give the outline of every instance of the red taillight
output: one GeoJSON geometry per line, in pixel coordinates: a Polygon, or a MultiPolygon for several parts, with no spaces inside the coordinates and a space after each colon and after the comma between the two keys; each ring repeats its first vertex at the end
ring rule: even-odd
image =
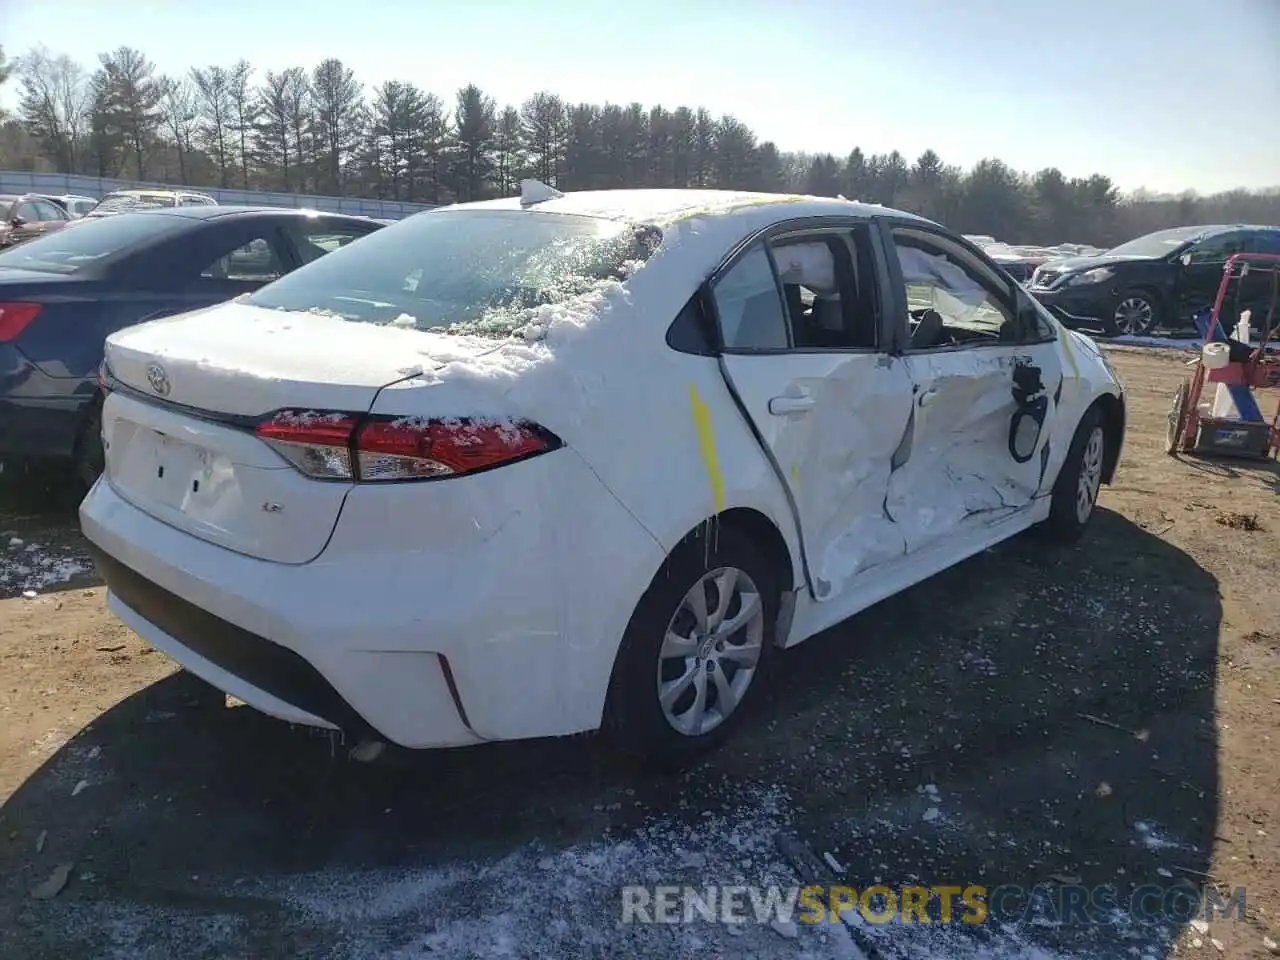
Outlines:
{"type": "Polygon", "coordinates": [[[538,426],[523,421],[462,418],[409,418],[369,421],[358,427],[358,418],[350,414],[285,411],[259,427],[256,432],[302,472],[318,479],[341,479],[369,482],[430,479],[478,472],[554,449],[560,441],[538,426]]]}
{"type": "Polygon", "coordinates": [[[41,311],[43,305],[36,303],[12,302],[0,302],[0,342],[8,342],[16,339],[41,311]]]}
{"type": "Polygon", "coordinates": [[[303,473],[321,479],[354,479],[351,442],[357,418],[350,414],[282,411],[256,429],[256,434],[271,445],[303,473]]]}
{"type": "Polygon", "coordinates": [[[366,481],[416,479],[473,473],[550,450],[555,442],[545,431],[525,422],[475,419],[413,419],[370,422],[361,428],[356,439],[359,479],[366,481]]]}

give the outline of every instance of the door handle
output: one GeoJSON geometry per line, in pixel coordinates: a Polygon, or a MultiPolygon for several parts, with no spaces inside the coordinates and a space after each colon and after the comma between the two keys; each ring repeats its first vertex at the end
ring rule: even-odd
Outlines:
{"type": "Polygon", "coordinates": [[[815,402],[812,396],[805,394],[795,396],[787,395],[772,398],[769,402],[769,413],[779,416],[785,416],[806,413],[814,407],[815,402]]]}
{"type": "Polygon", "coordinates": [[[936,401],[939,395],[939,390],[931,388],[921,393],[918,398],[918,405],[922,408],[929,406],[936,401]]]}

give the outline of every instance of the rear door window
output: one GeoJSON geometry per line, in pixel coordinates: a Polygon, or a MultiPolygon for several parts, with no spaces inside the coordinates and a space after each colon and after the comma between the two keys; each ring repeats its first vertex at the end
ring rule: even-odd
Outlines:
{"type": "Polygon", "coordinates": [[[284,229],[297,252],[299,261],[304,264],[309,263],[327,254],[331,253],[372,232],[368,227],[329,221],[314,221],[306,217],[299,222],[290,224],[284,229]]]}
{"type": "Polygon", "coordinates": [[[1280,230],[1261,230],[1251,234],[1246,248],[1247,252],[1275,255],[1280,255],[1280,230]]]}
{"type": "Polygon", "coordinates": [[[758,244],[742,256],[714,283],[712,291],[724,346],[728,350],[786,350],[790,345],[790,331],[782,297],[769,255],[763,245],[758,244]]]}
{"type": "Polygon", "coordinates": [[[1191,265],[1221,264],[1234,254],[1244,252],[1247,235],[1244,231],[1232,231],[1207,238],[1193,245],[1187,252],[1191,265]]]}
{"type": "Polygon", "coordinates": [[[67,219],[65,212],[55,204],[50,201],[34,201],[41,221],[63,221],[67,219]]]}
{"type": "Polygon", "coordinates": [[[282,276],[287,272],[286,259],[278,248],[278,240],[270,236],[272,231],[264,231],[262,235],[231,249],[206,266],[200,275],[204,279],[267,283],[282,276]]]}

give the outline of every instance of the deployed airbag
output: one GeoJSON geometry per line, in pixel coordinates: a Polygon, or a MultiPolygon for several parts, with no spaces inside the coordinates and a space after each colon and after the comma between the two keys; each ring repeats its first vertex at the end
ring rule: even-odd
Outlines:
{"type": "Polygon", "coordinates": [[[898,244],[897,251],[905,283],[930,286],[971,307],[983,303],[987,298],[986,291],[961,268],[942,255],[929,253],[919,248],[898,244]]]}
{"type": "Polygon", "coordinates": [[[834,297],[838,295],[838,284],[836,279],[834,258],[827,244],[818,242],[779,245],[772,249],[782,284],[795,284],[806,287],[818,296],[834,297]]]}

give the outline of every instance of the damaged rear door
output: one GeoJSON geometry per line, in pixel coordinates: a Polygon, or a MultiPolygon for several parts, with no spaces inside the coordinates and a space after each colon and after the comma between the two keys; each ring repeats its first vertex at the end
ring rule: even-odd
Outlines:
{"type": "Polygon", "coordinates": [[[813,595],[820,600],[840,596],[860,571],[903,555],[906,542],[883,508],[893,461],[911,413],[911,381],[904,362],[886,350],[889,335],[880,295],[885,256],[872,241],[873,226],[867,222],[811,220],[783,224],[736,255],[712,280],[711,297],[720,327],[723,373],[745,416],[749,419],[786,490],[797,521],[813,595]]]}
{"type": "Polygon", "coordinates": [[[1048,492],[1052,479],[1045,476],[1063,375],[1054,332],[1009,279],[973,251],[943,231],[926,223],[882,221],[882,236],[889,255],[891,282],[906,302],[905,354],[913,391],[911,448],[892,475],[885,509],[901,529],[910,552],[993,523],[1029,508],[1036,498],[1048,492]]]}

